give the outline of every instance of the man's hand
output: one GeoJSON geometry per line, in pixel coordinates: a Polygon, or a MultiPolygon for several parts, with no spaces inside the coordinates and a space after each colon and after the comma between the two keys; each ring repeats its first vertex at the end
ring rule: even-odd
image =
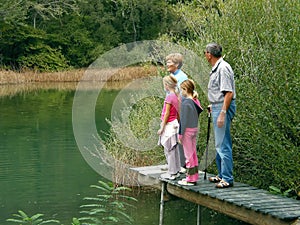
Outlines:
{"type": "Polygon", "coordinates": [[[221,128],[224,126],[226,114],[222,112],[220,112],[220,113],[217,120],[217,125],[220,129],[221,128]]]}

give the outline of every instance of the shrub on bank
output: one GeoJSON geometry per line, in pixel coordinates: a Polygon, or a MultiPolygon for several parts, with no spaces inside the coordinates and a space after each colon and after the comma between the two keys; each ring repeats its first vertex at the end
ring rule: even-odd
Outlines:
{"type": "Polygon", "coordinates": [[[240,1],[231,0],[226,2],[220,1],[215,1],[216,5],[209,14],[200,12],[195,16],[194,11],[200,9],[193,5],[181,7],[182,12],[187,18],[192,15],[198,19],[191,22],[187,21],[191,35],[185,39],[180,41],[180,43],[197,52],[201,55],[207,43],[214,41],[220,43],[223,47],[226,59],[232,66],[235,72],[237,95],[237,113],[233,123],[232,130],[234,149],[234,157],[235,165],[234,169],[236,180],[267,189],[270,185],[275,186],[284,191],[290,189],[299,191],[300,187],[299,173],[300,175],[300,156],[299,151],[300,135],[299,104],[300,100],[299,91],[300,84],[299,65],[299,18],[300,2],[295,0],[289,1],[281,0],[277,1],[261,0],[240,1]]]}

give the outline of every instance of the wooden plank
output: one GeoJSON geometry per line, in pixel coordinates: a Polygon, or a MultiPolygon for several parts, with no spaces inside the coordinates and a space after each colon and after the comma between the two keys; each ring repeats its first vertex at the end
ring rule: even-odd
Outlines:
{"type": "Polygon", "coordinates": [[[230,216],[239,220],[241,220],[251,224],[258,225],[290,225],[294,223],[298,218],[294,218],[294,221],[283,221],[269,215],[265,215],[259,212],[247,209],[244,207],[240,207],[235,205],[215,198],[211,198],[210,196],[206,195],[202,195],[195,192],[190,192],[189,190],[185,189],[167,183],[167,190],[169,193],[178,197],[197,204],[202,205],[209,208],[230,216]]]}
{"type": "Polygon", "coordinates": [[[208,194],[212,197],[217,198],[221,200],[228,201],[226,200],[230,198],[235,199],[241,199],[243,196],[244,198],[245,199],[255,199],[262,198],[260,197],[265,195],[259,190],[257,189],[242,188],[238,189],[239,188],[233,189],[229,188],[227,189],[209,190],[205,192],[208,194]]]}
{"type": "MultiPolygon", "coordinates": [[[[283,199],[272,198],[272,196],[264,196],[264,198],[259,199],[255,199],[251,200],[251,202],[249,203],[256,204],[264,206],[269,205],[274,203],[275,205],[276,203],[283,204],[294,204],[298,205],[297,202],[293,201],[287,201],[286,199],[282,198],[283,199]]],[[[299,203],[300,205],[300,202],[299,203]]]]}
{"type": "Polygon", "coordinates": [[[221,190],[226,192],[227,191],[232,191],[233,189],[237,190],[241,188],[242,189],[258,189],[245,184],[239,183],[235,186],[231,188],[225,189],[221,189],[215,188],[215,184],[208,181],[203,181],[201,180],[197,182],[197,185],[193,186],[182,186],[178,184],[178,181],[185,177],[184,175],[179,178],[173,181],[171,181],[167,179],[161,179],[160,177],[160,180],[165,182],[170,183],[174,185],[179,186],[185,189],[197,192],[206,191],[212,191],[210,192],[219,191],[217,190],[221,191],[221,190]]]}
{"type": "Polygon", "coordinates": [[[257,205],[263,204],[267,204],[271,205],[271,204],[279,202],[283,204],[288,204],[292,202],[288,201],[284,201],[284,199],[275,199],[270,196],[263,194],[257,194],[257,196],[254,196],[250,194],[247,198],[247,195],[243,196],[241,195],[240,199],[238,195],[236,197],[228,198],[224,199],[227,201],[234,201],[238,203],[244,203],[259,204],[257,205]]]}
{"type": "Polygon", "coordinates": [[[155,165],[151,166],[137,167],[131,168],[131,170],[139,171],[154,170],[155,170],[159,168],[160,169],[165,167],[167,165],[155,165]]]}
{"type": "Polygon", "coordinates": [[[162,167],[163,169],[164,165],[159,165],[157,166],[151,166],[141,167],[131,168],[131,170],[133,170],[141,174],[146,175],[163,174],[161,173],[167,172],[162,170],[162,167]]]}
{"type": "Polygon", "coordinates": [[[281,219],[292,219],[296,217],[296,218],[299,217],[300,213],[300,209],[299,208],[295,209],[297,208],[291,208],[288,210],[281,208],[279,209],[265,209],[264,211],[269,214],[277,217],[281,219]]]}
{"type": "Polygon", "coordinates": [[[239,200],[241,201],[235,202],[234,203],[234,204],[245,207],[245,208],[252,209],[252,210],[260,212],[264,214],[269,214],[273,216],[275,216],[281,219],[293,219],[299,217],[300,213],[299,209],[300,209],[298,205],[294,204],[285,205],[281,203],[280,205],[278,202],[267,202],[269,203],[263,205],[259,204],[254,204],[250,202],[239,200]],[[286,215],[285,212],[290,212],[290,214],[286,215]],[[294,211],[297,213],[292,213],[292,211],[294,211]]]}
{"type": "Polygon", "coordinates": [[[224,199],[224,200],[229,201],[247,201],[263,199],[266,199],[271,202],[272,201],[276,202],[276,200],[274,199],[268,198],[268,197],[265,193],[261,193],[261,191],[259,190],[254,190],[250,192],[239,192],[233,193],[229,196],[226,196],[224,199]]]}
{"type": "MultiPolygon", "coordinates": [[[[289,211],[291,207],[292,208],[298,208],[299,210],[299,206],[298,204],[290,203],[284,203],[276,201],[270,202],[270,200],[262,199],[260,200],[249,201],[248,203],[244,203],[243,206],[250,209],[266,214],[268,213],[267,210],[284,209],[284,211],[289,211]]],[[[291,217],[289,216],[284,216],[286,215],[279,216],[281,215],[272,214],[282,219],[287,219],[291,217]]],[[[295,218],[295,216],[292,217],[295,218]]],[[[299,213],[298,216],[300,215],[299,213]]]]}
{"type": "MultiPolygon", "coordinates": [[[[277,209],[283,208],[287,208],[285,209],[291,208],[295,209],[296,208],[300,208],[298,204],[290,203],[274,202],[270,204],[269,202],[267,203],[254,203],[255,204],[259,207],[263,208],[264,209],[274,209],[279,208],[277,209]]],[[[250,202],[252,205],[253,203],[254,202],[250,202]]]]}

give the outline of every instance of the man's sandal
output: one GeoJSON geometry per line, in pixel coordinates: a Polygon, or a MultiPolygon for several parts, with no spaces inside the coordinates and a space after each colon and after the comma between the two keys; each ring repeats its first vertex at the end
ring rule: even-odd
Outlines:
{"type": "Polygon", "coordinates": [[[215,183],[219,183],[222,179],[217,176],[213,177],[209,177],[209,181],[215,183]]]}
{"type": "Polygon", "coordinates": [[[229,183],[223,180],[220,181],[220,182],[216,184],[216,188],[226,188],[234,186],[233,185],[233,183],[229,183]]]}

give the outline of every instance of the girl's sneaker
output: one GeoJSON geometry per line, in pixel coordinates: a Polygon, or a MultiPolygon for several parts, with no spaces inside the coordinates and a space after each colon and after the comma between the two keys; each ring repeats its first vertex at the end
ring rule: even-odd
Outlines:
{"type": "Polygon", "coordinates": [[[175,174],[171,174],[167,173],[161,174],[161,176],[160,177],[164,179],[174,180],[179,177],[180,177],[180,173],[179,172],[175,174]]]}

